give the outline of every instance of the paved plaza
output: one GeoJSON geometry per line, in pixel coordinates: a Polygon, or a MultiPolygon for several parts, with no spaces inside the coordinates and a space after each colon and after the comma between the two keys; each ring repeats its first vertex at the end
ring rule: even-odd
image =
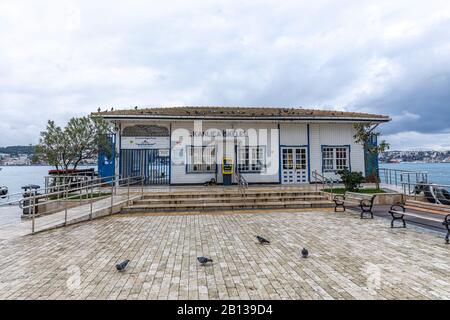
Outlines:
{"type": "Polygon", "coordinates": [[[195,214],[115,215],[63,228],[1,241],[0,299],[450,299],[450,245],[445,244],[442,235],[419,229],[391,229],[387,219],[361,220],[356,213],[336,213],[326,210],[301,211],[286,210],[282,211],[240,212],[217,212],[210,214],[195,214]],[[211,266],[200,266],[195,258],[203,254],[215,260],[211,266]],[[128,269],[122,273],[115,271],[115,264],[124,259],[131,259],[128,269]],[[259,245],[255,238],[256,234],[271,240],[271,245],[259,245]],[[303,246],[311,252],[307,260],[299,257],[303,246]]]}

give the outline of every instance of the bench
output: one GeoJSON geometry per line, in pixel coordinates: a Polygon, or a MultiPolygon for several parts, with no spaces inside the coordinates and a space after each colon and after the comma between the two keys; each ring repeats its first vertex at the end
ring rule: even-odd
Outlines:
{"type": "Polygon", "coordinates": [[[335,203],[335,213],[340,206],[346,212],[346,206],[358,206],[361,210],[361,219],[363,219],[365,214],[369,214],[373,220],[373,214],[372,210],[374,202],[376,195],[366,195],[346,192],[344,195],[337,195],[332,199],[335,203]]]}
{"type": "Polygon", "coordinates": [[[392,217],[391,228],[394,228],[395,221],[400,220],[403,224],[403,228],[406,228],[406,222],[404,218],[406,216],[414,217],[420,219],[441,223],[445,226],[447,230],[447,234],[445,238],[446,243],[449,244],[450,232],[450,206],[419,201],[411,200],[406,200],[405,204],[396,204],[392,205],[389,211],[392,217]],[[428,213],[435,216],[426,216],[419,213],[421,212],[428,213]],[[410,210],[417,211],[412,213],[410,210]],[[439,215],[444,217],[438,218],[439,215]]]}

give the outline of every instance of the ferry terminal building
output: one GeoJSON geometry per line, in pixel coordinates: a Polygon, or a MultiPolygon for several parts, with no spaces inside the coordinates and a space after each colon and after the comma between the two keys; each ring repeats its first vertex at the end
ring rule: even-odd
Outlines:
{"type": "Polygon", "coordinates": [[[249,183],[260,184],[305,184],[313,182],[312,172],[316,171],[329,178],[338,179],[336,171],[347,168],[353,171],[359,171],[366,175],[370,174],[377,165],[377,157],[369,154],[362,146],[354,141],[354,124],[362,122],[379,124],[390,121],[388,116],[361,113],[295,108],[196,107],[173,107],[107,111],[92,114],[102,117],[114,126],[115,135],[110,138],[114,149],[109,159],[103,155],[99,155],[99,175],[104,176],[119,175],[123,177],[145,176],[147,185],[175,185],[202,184],[213,179],[219,184],[225,183],[222,164],[225,160],[232,165],[233,171],[241,173],[249,183]]]}

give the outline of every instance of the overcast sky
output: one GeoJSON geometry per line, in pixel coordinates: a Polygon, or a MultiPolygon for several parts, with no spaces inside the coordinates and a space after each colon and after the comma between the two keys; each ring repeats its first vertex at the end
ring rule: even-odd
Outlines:
{"type": "Polygon", "coordinates": [[[0,146],[35,143],[47,120],[52,119],[62,124],[71,117],[85,115],[97,109],[154,106],[208,105],[241,106],[274,106],[319,108],[360,111],[390,115],[394,121],[381,127],[393,149],[450,149],[450,1],[392,1],[336,1],[247,1],[243,0],[165,1],[134,0],[120,1],[0,0],[0,146]]]}

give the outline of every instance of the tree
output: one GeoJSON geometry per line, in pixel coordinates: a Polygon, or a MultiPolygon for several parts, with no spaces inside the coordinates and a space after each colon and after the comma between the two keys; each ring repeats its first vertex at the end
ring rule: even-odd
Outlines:
{"type": "Polygon", "coordinates": [[[36,148],[36,154],[41,160],[45,161],[56,168],[57,170],[62,169],[66,170],[71,169],[76,169],[79,164],[84,160],[91,159],[103,151],[109,157],[112,151],[107,135],[111,133],[109,125],[106,121],[99,117],[89,116],[90,117],[72,118],[68,123],[64,129],[56,125],[54,121],[49,120],[46,129],[40,133],[41,136],[39,144],[36,148]]]}
{"type": "MultiPolygon", "coordinates": [[[[354,139],[356,143],[362,144],[365,150],[374,155],[382,153],[388,150],[390,146],[384,139],[376,145],[370,144],[374,136],[378,138],[382,134],[374,129],[378,128],[378,124],[368,123],[358,123],[354,125],[355,131],[354,139]]],[[[379,189],[380,180],[377,172],[374,170],[371,175],[374,177],[377,189],[379,189]]]]}

